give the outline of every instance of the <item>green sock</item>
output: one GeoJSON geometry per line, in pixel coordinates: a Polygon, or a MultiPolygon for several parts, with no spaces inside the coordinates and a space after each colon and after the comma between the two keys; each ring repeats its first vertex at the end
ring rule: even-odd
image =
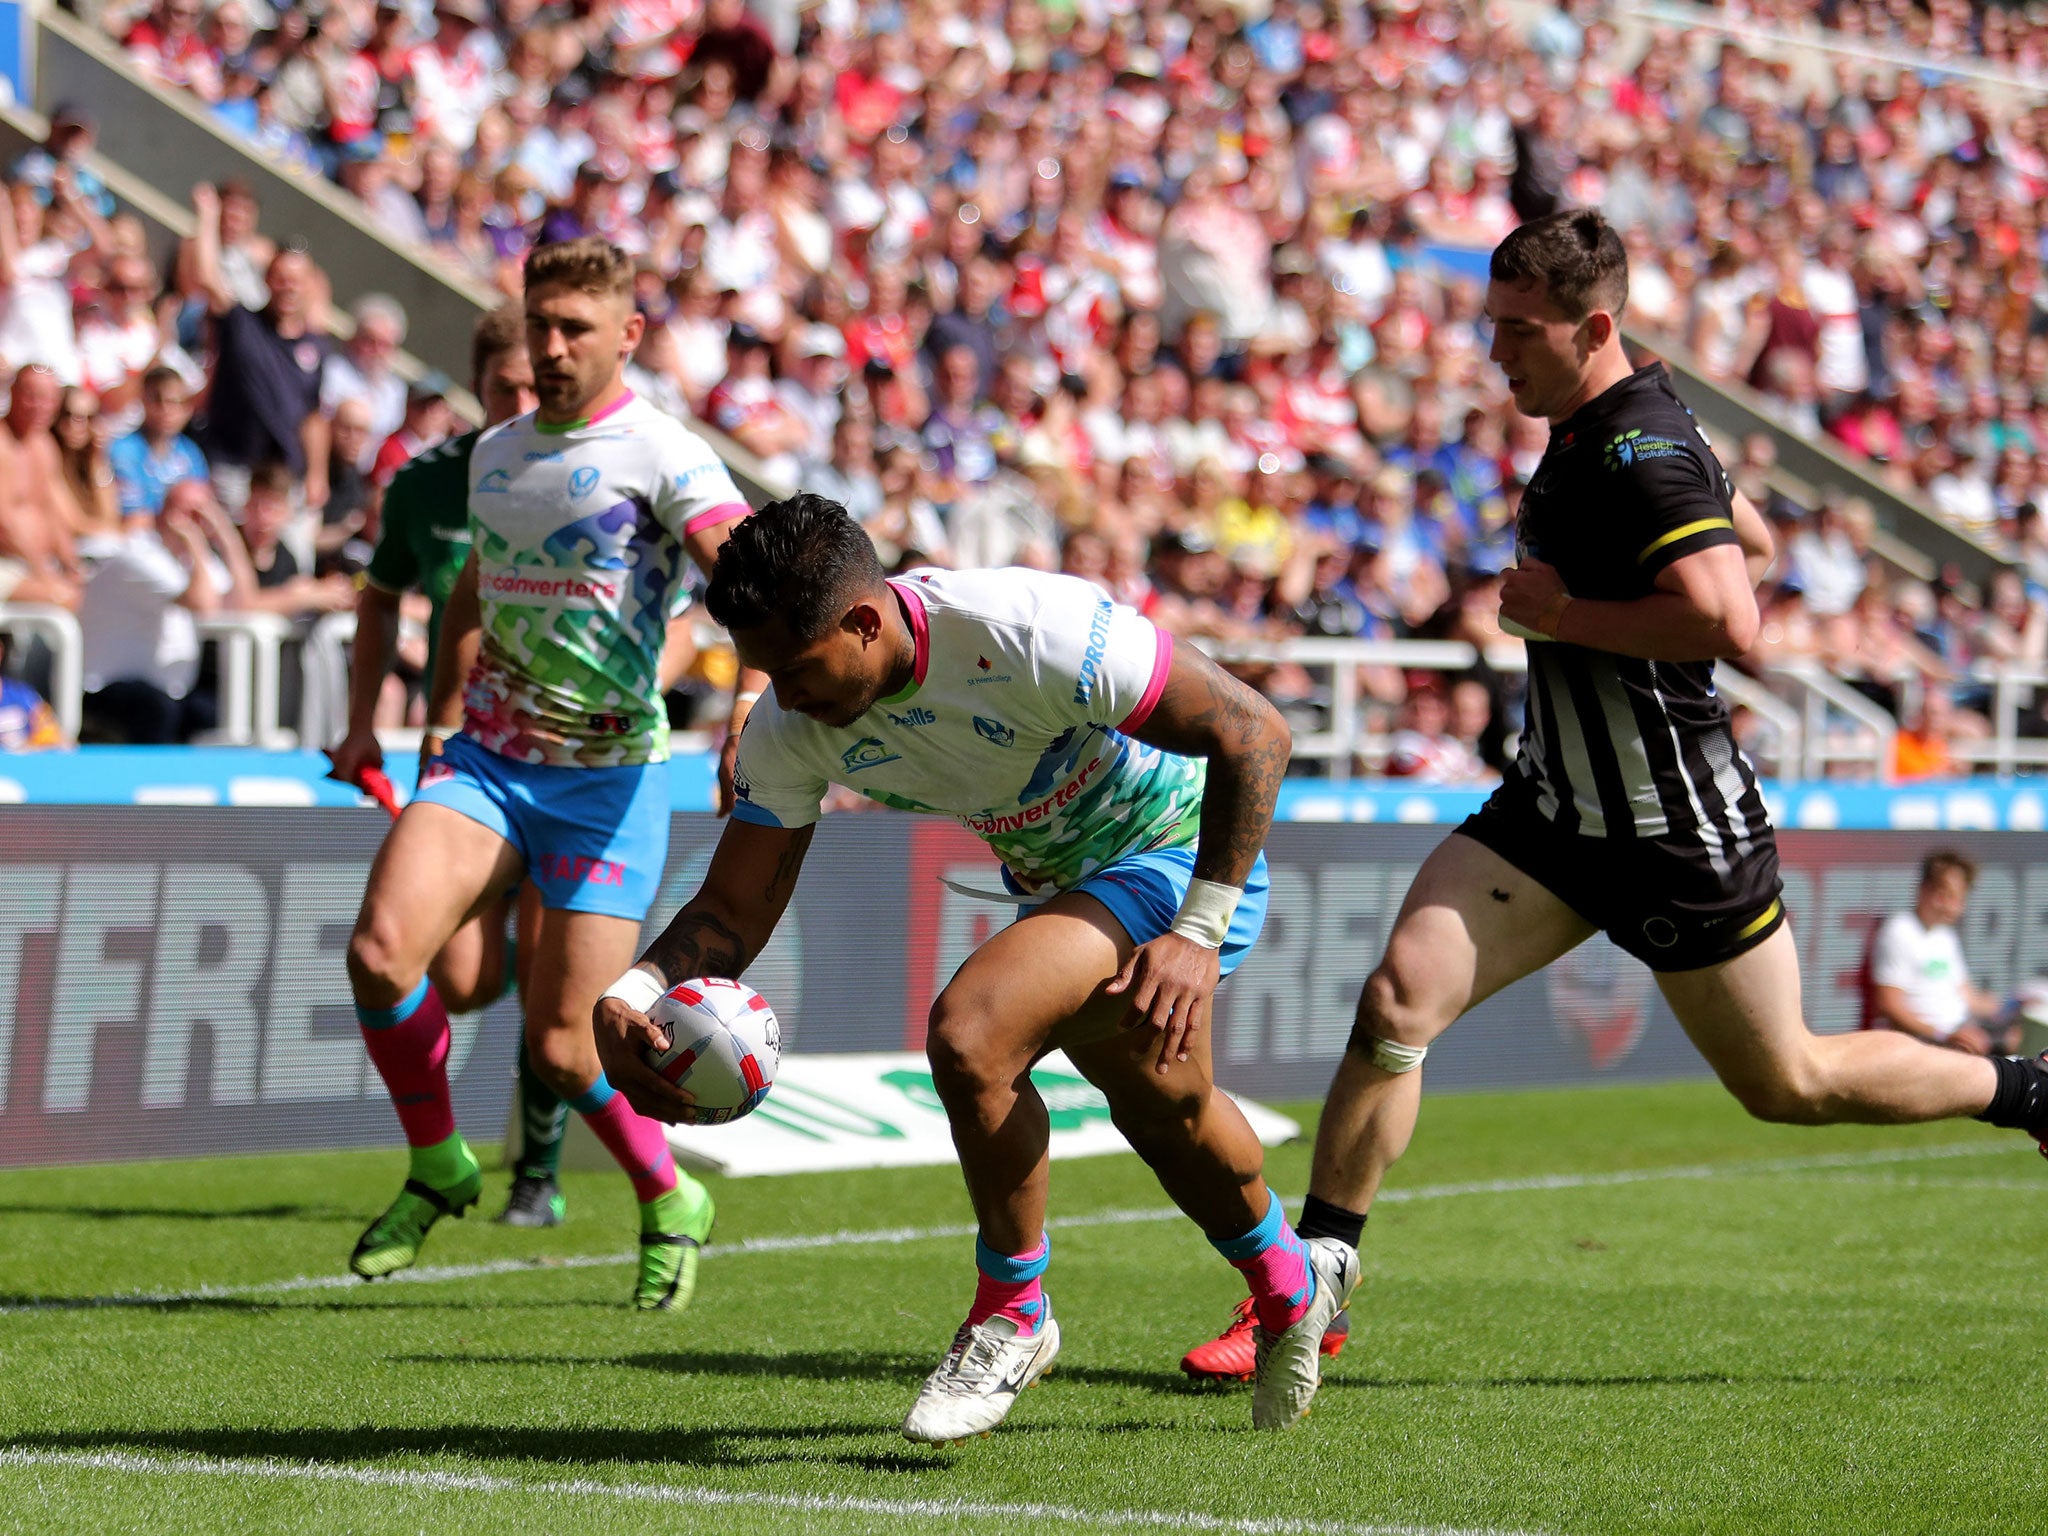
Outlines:
{"type": "Polygon", "coordinates": [[[518,1053],[518,1076],[522,1106],[522,1144],[516,1170],[523,1176],[553,1178],[558,1174],[568,1118],[568,1106],[532,1068],[526,1043],[522,1036],[518,1053]]]}
{"type": "Polygon", "coordinates": [[[479,1166],[459,1132],[432,1146],[410,1148],[410,1176],[438,1190],[448,1191],[459,1185],[477,1172],[479,1166]]]}

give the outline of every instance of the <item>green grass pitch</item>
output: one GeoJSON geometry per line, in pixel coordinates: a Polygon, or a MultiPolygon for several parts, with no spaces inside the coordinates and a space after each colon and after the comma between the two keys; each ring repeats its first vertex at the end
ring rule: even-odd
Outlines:
{"type": "MultiPolygon", "coordinates": [[[[972,1281],[966,1205],[953,1169],[726,1182],[695,1308],[680,1318],[627,1312],[630,1193],[617,1175],[571,1175],[566,1227],[511,1233],[478,1218],[503,1199],[497,1175],[479,1212],[436,1230],[422,1264],[469,1273],[370,1286],[337,1281],[357,1230],[398,1187],[396,1151],[0,1173],[0,1532],[686,1532],[1343,1531],[1612,1533],[2033,1532],[2048,1530],[2041,1466],[2048,1364],[2048,1168],[2020,1138],[1964,1123],[1906,1130],[1801,1131],[1753,1124],[1712,1085],[1432,1097],[1414,1147],[1368,1229],[1352,1342],[1302,1429],[1281,1438],[1251,1433],[1247,1393],[1184,1387],[1176,1360],[1223,1320],[1242,1287],[1129,1156],[1055,1164],[1052,1297],[1067,1338],[1060,1364],[994,1437],[944,1451],[905,1444],[896,1426],[965,1308],[972,1281]]],[[[1293,1208],[1307,1177],[1306,1144],[1276,1151],[1268,1171],[1293,1208]]]]}

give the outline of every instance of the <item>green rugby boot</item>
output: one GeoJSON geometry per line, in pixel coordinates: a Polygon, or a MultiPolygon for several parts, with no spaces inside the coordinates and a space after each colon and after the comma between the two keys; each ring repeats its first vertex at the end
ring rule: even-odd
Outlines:
{"type": "Polygon", "coordinates": [[[677,1189],[641,1205],[640,1267],[633,1303],[637,1310],[681,1312],[693,1298],[701,1247],[708,1241],[715,1219],[715,1205],[708,1189],[680,1171],[677,1189]]]}
{"type": "Polygon", "coordinates": [[[459,1134],[432,1148],[414,1149],[411,1175],[396,1200],[363,1232],[350,1259],[350,1270],[366,1279],[379,1278],[414,1264],[428,1231],[444,1214],[459,1217],[480,1198],[483,1185],[482,1169],[459,1134]]]}

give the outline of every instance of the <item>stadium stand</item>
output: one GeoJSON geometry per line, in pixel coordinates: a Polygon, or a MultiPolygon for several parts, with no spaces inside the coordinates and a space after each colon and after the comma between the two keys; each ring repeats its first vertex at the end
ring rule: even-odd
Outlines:
{"type": "MultiPolygon", "coordinates": [[[[893,562],[1027,563],[1073,570],[1231,658],[1290,712],[1309,772],[1452,776],[1503,763],[1519,724],[1518,650],[1493,619],[1517,499],[1546,433],[1508,408],[1478,313],[1486,249],[1519,220],[1565,204],[1598,204],[1627,236],[1633,337],[1692,381],[1732,474],[1777,521],[1783,547],[1757,651],[1728,682],[1753,749],[1786,777],[2017,770],[2048,758],[2038,691],[2048,669],[2048,291],[2041,207],[2048,194],[2048,30],[2034,14],[1965,6],[1515,7],[1514,22],[1445,0],[1367,8],[1279,0],[1252,22],[1227,5],[833,4],[410,4],[167,1],[74,8],[146,78],[188,94],[273,175],[329,177],[351,222],[463,294],[517,293],[519,259],[534,239],[602,232],[639,257],[649,333],[635,370],[641,392],[726,434],[772,487],[802,481],[845,499],[893,562]]],[[[47,147],[18,159],[0,359],[87,386],[105,438],[133,427],[143,370],[166,362],[198,389],[220,365],[193,259],[164,260],[87,167],[90,116],[57,111],[47,147]]],[[[0,545],[63,607],[96,559],[80,497],[53,495],[41,528],[0,528],[0,545]]],[[[282,231],[231,195],[222,247],[242,304],[263,305],[263,266],[282,231]]],[[[349,538],[318,539],[329,476],[316,467],[283,542],[304,574],[347,573],[349,538]]],[[[237,740],[271,739],[291,707],[270,699],[233,712],[237,740]]],[[[330,347],[316,246],[306,346],[330,347]]],[[[291,672],[253,635],[264,678],[237,682],[237,702],[291,672]]],[[[332,435],[349,395],[323,389],[314,430],[332,435]]],[[[382,440],[341,421],[366,471],[382,440]]]]}

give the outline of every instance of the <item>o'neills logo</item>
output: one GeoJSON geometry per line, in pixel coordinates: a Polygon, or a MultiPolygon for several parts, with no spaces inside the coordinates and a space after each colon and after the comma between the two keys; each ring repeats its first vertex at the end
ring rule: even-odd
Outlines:
{"type": "Polygon", "coordinates": [[[480,589],[484,595],[501,600],[578,600],[610,603],[618,601],[621,593],[620,582],[616,579],[594,578],[588,575],[537,576],[515,568],[479,574],[480,589]]]}
{"type": "Polygon", "coordinates": [[[1103,761],[1098,755],[1080,769],[1073,779],[1046,798],[1016,813],[993,815],[981,815],[962,818],[962,825],[980,836],[997,836],[1022,830],[1043,820],[1074,801],[1103,761]]]}

